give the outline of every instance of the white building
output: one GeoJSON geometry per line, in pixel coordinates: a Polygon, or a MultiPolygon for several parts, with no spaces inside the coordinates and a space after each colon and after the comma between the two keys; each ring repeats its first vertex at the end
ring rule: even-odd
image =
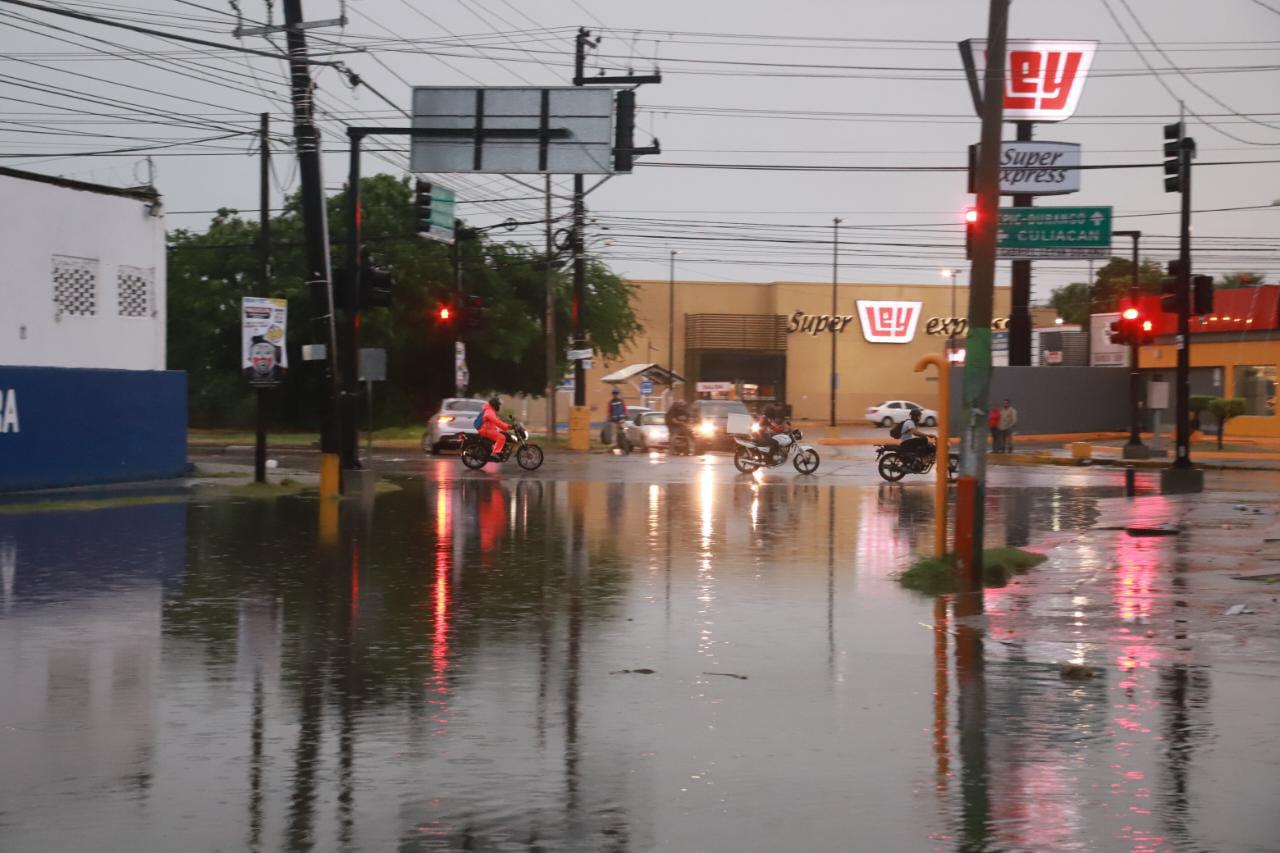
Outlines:
{"type": "Polygon", "coordinates": [[[0,365],[148,370],[165,370],[165,230],[158,193],[150,188],[120,189],[0,168],[0,258],[0,365]]]}

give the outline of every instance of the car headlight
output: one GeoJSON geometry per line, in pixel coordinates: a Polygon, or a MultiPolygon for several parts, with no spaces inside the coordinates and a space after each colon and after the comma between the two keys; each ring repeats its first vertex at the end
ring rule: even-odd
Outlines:
{"type": "Polygon", "coordinates": [[[714,422],[708,421],[702,421],[699,427],[699,432],[705,437],[711,437],[715,435],[716,429],[714,422]]]}
{"type": "Polygon", "coordinates": [[[755,435],[760,433],[761,429],[760,425],[757,423],[752,423],[750,428],[751,434],[755,435]]]}

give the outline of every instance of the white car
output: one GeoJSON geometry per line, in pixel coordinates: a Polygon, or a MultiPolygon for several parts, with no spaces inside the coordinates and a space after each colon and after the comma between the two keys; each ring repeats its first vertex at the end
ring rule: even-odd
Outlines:
{"type": "Polygon", "coordinates": [[[921,424],[930,427],[937,426],[938,416],[936,411],[906,400],[885,401],[877,406],[869,406],[866,411],[866,419],[872,424],[888,428],[907,419],[912,408],[921,410],[921,424]]]}
{"type": "Polygon", "coordinates": [[[486,405],[484,400],[464,398],[447,398],[442,401],[440,409],[429,419],[428,426],[422,437],[422,446],[425,453],[438,454],[445,448],[457,448],[461,446],[461,437],[463,433],[476,432],[473,421],[486,405]]]}
{"type": "Polygon", "coordinates": [[[669,442],[669,430],[666,424],[666,412],[646,412],[639,416],[638,423],[642,436],[642,442],[640,446],[642,450],[661,448],[666,448],[669,442]]]}
{"type": "MultiPolygon", "coordinates": [[[[628,404],[626,418],[624,424],[626,431],[626,435],[632,446],[638,448],[642,446],[644,436],[639,426],[641,417],[652,412],[652,409],[642,406],[628,404]]],[[[604,445],[614,445],[614,426],[612,422],[607,421],[601,426],[600,439],[604,445]]]]}

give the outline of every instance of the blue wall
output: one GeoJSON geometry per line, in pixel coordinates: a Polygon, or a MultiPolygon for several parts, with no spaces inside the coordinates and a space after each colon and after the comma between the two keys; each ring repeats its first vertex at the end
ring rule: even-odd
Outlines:
{"type": "Polygon", "coordinates": [[[184,372],[112,370],[0,366],[0,491],[5,491],[180,477],[186,469],[187,412],[186,408],[187,378],[184,372]],[[17,404],[18,432],[5,431],[4,405],[9,398],[17,404]]]}

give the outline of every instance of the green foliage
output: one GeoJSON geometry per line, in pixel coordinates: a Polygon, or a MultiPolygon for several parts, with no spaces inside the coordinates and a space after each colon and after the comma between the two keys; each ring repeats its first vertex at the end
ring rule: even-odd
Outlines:
{"type": "MultiPolygon", "coordinates": [[[[548,265],[542,252],[524,244],[492,242],[486,235],[460,243],[463,292],[483,298],[486,311],[478,327],[458,329],[435,322],[434,308],[453,297],[456,285],[450,246],[416,237],[410,180],[378,175],[362,180],[362,233],[366,263],[390,268],[394,280],[392,309],[364,311],[361,316],[361,346],[388,348],[388,381],[375,386],[375,424],[419,421],[453,390],[453,346],[455,333],[466,343],[473,392],[538,393],[546,386],[544,322],[548,265]]],[[[259,224],[223,208],[202,234],[180,229],[169,234],[169,367],[189,372],[190,422],[202,426],[243,426],[252,423],[253,394],[240,375],[240,299],[259,292],[262,265],[257,247],[259,224]]],[[[265,293],[289,299],[289,374],[280,387],[267,393],[274,426],[315,426],[324,399],[321,370],[301,361],[301,345],[325,341],[311,319],[316,313],[305,281],[303,231],[297,195],[272,222],[272,278],[265,293]]],[[[586,313],[590,339],[604,356],[613,358],[640,329],[633,309],[631,287],[597,261],[588,263],[586,313]]],[[[339,288],[345,283],[347,222],[345,192],[328,199],[334,281],[339,288]]],[[[550,276],[556,303],[557,363],[562,370],[570,336],[572,286],[567,273],[556,271],[550,276]]]]}
{"type": "Polygon", "coordinates": [[[1261,286],[1264,282],[1265,276],[1259,273],[1244,271],[1239,271],[1232,273],[1224,274],[1221,279],[1214,283],[1215,289],[1228,289],[1254,287],[1261,286]]]}
{"type": "MultiPolygon", "coordinates": [[[[914,563],[896,578],[903,587],[930,595],[939,595],[959,592],[953,554],[943,558],[924,558],[914,563]]],[[[1003,547],[983,550],[983,567],[984,583],[985,587],[1003,587],[1012,576],[1023,573],[1046,560],[1047,556],[1014,548],[1003,547]]]]}
{"type": "MultiPolygon", "coordinates": [[[[1097,270],[1093,284],[1079,282],[1066,285],[1053,291],[1050,298],[1050,304],[1067,323],[1087,325],[1090,314],[1111,312],[1118,309],[1120,302],[1128,293],[1132,285],[1133,262],[1129,259],[1114,257],[1097,270]]],[[[1144,294],[1158,293],[1163,272],[1159,264],[1150,260],[1144,260],[1139,264],[1138,277],[1139,291],[1144,294]]]]}
{"type": "Polygon", "coordinates": [[[1213,395],[1189,395],[1188,402],[1189,409],[1194,415],[1208,410],[1212,401],[1216,399],[1213,395]]]}
{"type": "Polygon", "coordinates": [[[1226,423],[1232,418],[1245,414],[1247,407],[1246,399],[1240,398],[1215,398],[1210,399],[1207,406],[1207,410],[1216,417],[1218,426],[1217,433],[1218,448],[1222,449],[1226,423]]]}

